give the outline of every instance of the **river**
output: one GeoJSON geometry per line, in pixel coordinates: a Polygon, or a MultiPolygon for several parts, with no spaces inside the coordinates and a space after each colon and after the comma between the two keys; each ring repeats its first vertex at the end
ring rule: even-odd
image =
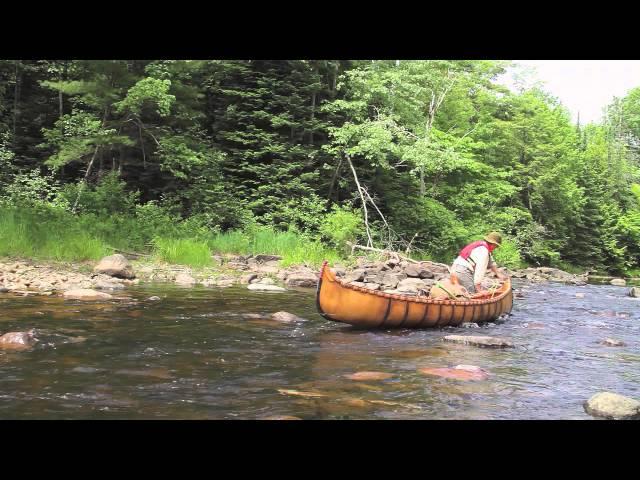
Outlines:
{"type": "Polygon", "coordinates": [[[628,288],[605,285],[569,286],[554,283],[532,284],[513,281],[517,292],[511,317],[475,328],[449,328],[430,330],[365,331],[322,319],[315,310],[315,291],[302,289],[283,292],[253,292],[240,285],[225,289],[154,284],[133,287],[115,295],[121,298],[104,303],[71,301],[56,297],[30,297],[0,296],[0,333],[35,328],[39,342],[31,351],[0,351],[0,419],[256,419],[293,416],[303,419],[590,419],[581,404],[595,393],[605,390],[640,399],[640,300],[626,296],[628,288]],[[425,367],[449,367],[462,364],[479,366],[490,374],[484,381],[463,381],[424,375],[418,370],[425,367]],[[442,342],[442,337],[452,334],[490,335],[510,339],[517,347],[510,349],[487,349],[442,342]],[[384,372],[392,376],[382,380],[355,381],[347,376],[360,371],[384,372]],[[264,317],[281,310],[303,317],[305,322],[281,323],[264,317]],[[625,342],[627,346],[613,347],[598,343],[608,337],[625,342]],[[161,301],[147,300],[157,294],[161,301]]]}

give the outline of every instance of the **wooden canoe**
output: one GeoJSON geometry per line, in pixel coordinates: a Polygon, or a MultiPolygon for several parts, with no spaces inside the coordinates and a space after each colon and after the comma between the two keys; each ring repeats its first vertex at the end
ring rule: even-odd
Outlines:
{"type": "Polygon", "coordinates": [[[326,319],[367,328],[422,328],[456,326],[469,322],[479,323],[493,320],[504,314],[511,313],[513,298],[510,279],[506,281],[492,296],[470,300],[437,300],[426,297],[392,294],[371,290],[342,282],[324,262],[321,270],[317,288],[316,302],[319,313],[326,319]]]}

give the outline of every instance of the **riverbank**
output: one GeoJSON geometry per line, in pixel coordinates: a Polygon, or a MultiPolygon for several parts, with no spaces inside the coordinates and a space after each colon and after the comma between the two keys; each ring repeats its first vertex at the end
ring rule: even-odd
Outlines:
{"type": "MultiPolygon", "coordinates": [[[[150,258],[128,259],[121,255],[107,257],[120,259],[120,267],[129,269],[129,274],[118,275],[117,271],[97,268],[101,261],[67,262],[45,261],[28,259],[0,258],[0,291],[20,295],[61,295],[70,290],[83,289],[92,289],[110,292],[141,283],[163,282],[189,286],[199,285],[215,288],[225,288],[237,284],[257,284],[251,289],[258,289],[261,284],[265,290],[270,289],[298,287],[312,288],[316,286],[318,269],[304,264],[284,266],[280,255],[243,255],[224,254],[212,256],[212,266],[192,267],[155,261],[150,258]]],[[[410,263],[375,260],[369,257],[356,257],[344,265],[336,264],[331,265],[344,280],[363,284],[374,290],[406,289],[413,279],[429,285],[447,276],[446,265],[430,262],[410,263]]],[[[591,280],[585,275],[575,275],[553,268],[539,267],[512,271],[503,268],[504,273],[514,278],[526,280],[536,283],[549,281],[582,286],[591,280]]],[[[624,280],[616,279],[613,284],[623,285],[624,280]]]]}

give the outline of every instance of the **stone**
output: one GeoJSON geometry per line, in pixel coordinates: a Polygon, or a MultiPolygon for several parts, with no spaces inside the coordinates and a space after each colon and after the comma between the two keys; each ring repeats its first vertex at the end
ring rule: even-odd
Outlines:
{"type": "Polygon", "coordinates": [[[292,420],[303,420],[299,417],[287,415],[272,415],[274,416],[269,416],[260,418],[259,420],[285,420],[283,421],[292,420]]]}
{"type": "Polygon", "coordinates": [[[250,273],[252,274],[248,274],[241,277],[240,282],[240,283],[245,284],[249,284],[251,283],[258,278],[258,275],[255,273],[250,273]]]}
{"type": "Polygon", "coordinates": [[[599,392],[591,397],[590,399],[584,402],[583,406],[587,414],[597,417],[602,417],[610,419],[640,419],[640,402],[631,398],[610,392],[599,392]]]}
{"type": "Polygon", "coordinates": [[[64,292],[63,293],[64,298],[68,299],[81,300],[106,300],[111,299],[114,297],[108,293],[100,292],[92,289],[78,288],[74,288],[76,289],[71,289],[64,292]]]}
{"type": "Polygon", "coordinates": [[[362,286],[364,286],[364,288],[371,290],[378,290],[380,289],[380,285],[376,283],[366,283],[362,286]]]}
{"type": "Polygon", "coordinates": [[[428,286],[423,280],[416,278],[407,278],[402,280],[397,284],[396,289],[404,291],[417,292],[421,289],[423,289],[428,286]]]}
{"type": "Polygon", "coordinates": [[[231,279],[221,279],[217,281],[216,280],[215,285],[218,287],[222,287],[224,288],[233,286],[235,284],[235,280],[231,279]]]}
{"type": "Polygon", "coordinates": [[[6,333],[0,337],[0,348],[8,349],[21,350],[31,348],[37,341],[34,335],[36,331],[31,330],[26,332],[10,332],[6,333]]]}
{"type": "Polygon", "coordinates": [[[373,371],[360,371],[362,372],[357,372],[353,374],[345,375],[344,376],[349,379],[357,381],[382,380],[388,379],[394,376],[389,373],[373,371]]]}
{"type": "Polygon", "coordinates": [[[280,270],[280,268],[276,266],[262,264],[257,267],[254,270],[257,272],[265,274],[277,274],[280,270]]]}
{"type": "Polygon", "coordinates": [[[626,286],[626,281],[623,279],[617,278],[613,278],[609,283],[614,286],[626,286]]]}
{"type": "Polygon", "coordinates": [[[330,269],[337,277],[344,277],[346,274],[346,269],[342,267],[338,267],[336,266],[330,269]]]}
{"type": "Polygon", "coordinates": [[[409,264],[404,271],[408,277],[423,278],[434,278],[434,273],[427,269],[424,265],[420,264],[409,264]]]}
{"type": "Polygon", "coordinates": [[[276,255],[258,254],[253,257],[256,261],[261,263],[273,261],[277,261],[282,260],[282,256],[276,255]]]}
{"type": "Polygon", "coordinates": [[[124,285],[121,284],[121,283],[98,280],[99,281],[95,281],[93,285],[95,289],[104,290],[111,289],[109,290],[124,289],[124,285]]]}
{"type": "MultiPolygon", "coordinates": [[[[640,298],[640,288],[638,287],[632,287],[629,291],[629,296],[637,298],[640,298]]],[[[0,290],[1,292],[1,288],[0,290]]]]}
{"type": "Polygon", "coordinates": [[[153,301],[159,301],[162,299],[158,296],[151,296],[153,297],[150,297],[146,300],[153,301]]]}
{"type": "Polygon", "coordinates": [[[626,346],[626,343],[621,341],[610,338],[607,338],[599,343],[609,346],[626,346]]]}
{"type": "Polygon", "coordinates": [[[455,335],[448,335],[443,338],[444,341],[482,347],[505,348],[510,348],[515,347],[513,343],[507,340],[496,337],[484,336],[455,335]]]}
{"type": "Polygon", "coordinates": [[[94,269],[94,273],[101,273],[115,277],[121,278],[132,279],[136,276],[130,263],[122,254],[116,254],[102,258],[98,264],[94,269]]]}
{"type": "Polygon", "coordinates": [[[271,315],[270,319],[277,321],[287,323],[306,321],[306,319],[284,311],[280,311],[275,313],[271,315]]]}
{"type": "Polygon", "coordinates": [[[254,284],[250,284],[246,287],[250,290],[261,291],[267,291],[282,292],[286,291],[286,289],[275,285],[267,285],[256,283],[252,283],[254,284]]]}
{"type": "Polygon", "coordinates": [[[347,283],[356,282],[361,282],[364,278],[366,270],[362,269],[355,269],[347,273],[344,277],[343,281],[347,283]]]}
{"type": "Polygon", "coordinates": [[[382,284],[383,286],[388,288],[393,289],[397,288],[398,283],[403,280],[407,278],[406,274],[402,273],[397,273],[383,273],[382,277],[378,283],[382,284]]]}
{"type": "Polygon", "coordinates": [[[318,274],[293,273],[286,278],[285,285],[292,287],[316,288],[318,283],[318,274]]]}
{"type": "Polygon", "coordinates": [[[185,285],[192,285],[196,284],[196,281],[190,274],[182,272],[175,277],[175,282],[176,284],[185,285]]]}

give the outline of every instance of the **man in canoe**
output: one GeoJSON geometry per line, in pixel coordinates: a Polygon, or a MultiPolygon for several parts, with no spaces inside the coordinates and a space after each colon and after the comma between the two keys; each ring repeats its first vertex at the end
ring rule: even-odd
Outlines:
{"type": "Polygon", "coordinates": [[[467,289],[469,294],[480,293],[485,291],[481,284],[488,268],[501,280],[506,280],[507,277],[497,271],[497,266],[492,256],[493,250],[501,245],[502,241],[501,235],[496,232],[491,232],[481,240],[470,243],[463,248],[451,267],[451,279],[453,283],[458,283],[467,289]]]}

